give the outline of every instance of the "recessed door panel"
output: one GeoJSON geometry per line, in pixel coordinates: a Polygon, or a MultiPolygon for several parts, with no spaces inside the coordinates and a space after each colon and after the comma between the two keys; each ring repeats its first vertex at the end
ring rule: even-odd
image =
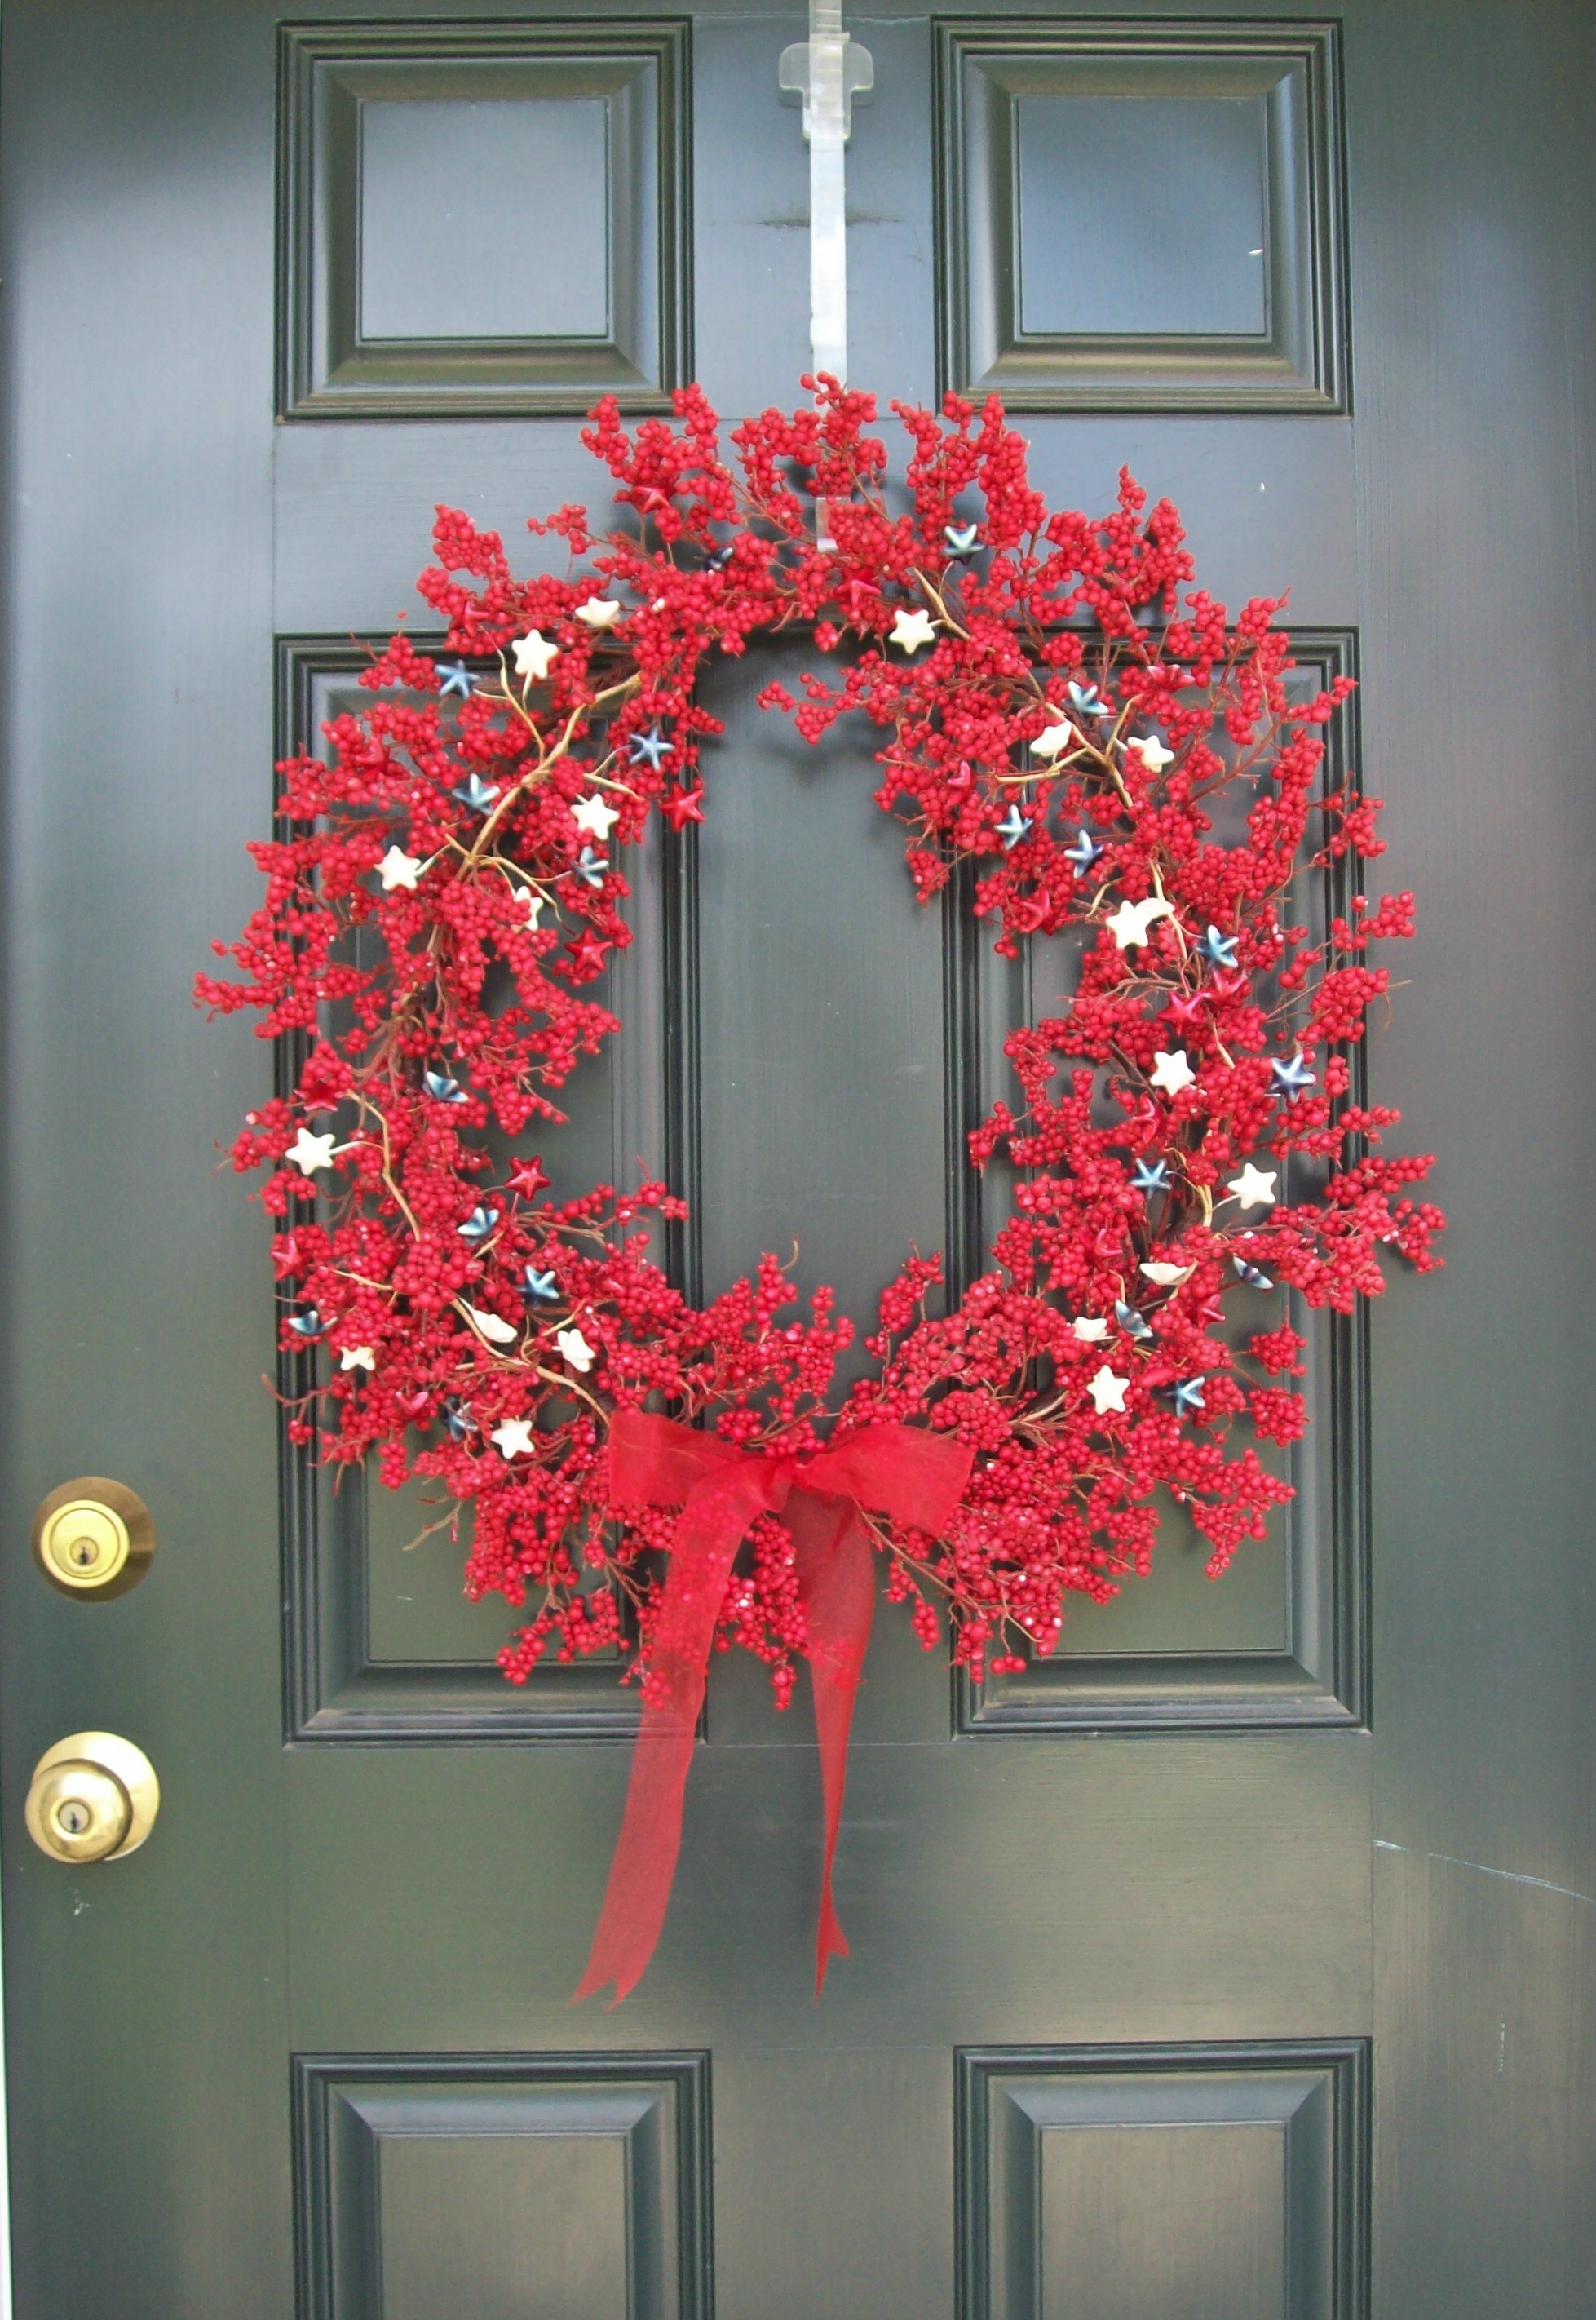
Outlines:
{"type": "Polygon", "coordinates": [[[942,383],[965,394],[996,388],[1013,410],[1334,411],[1346,405],[1345,259],[1338,30],[1333,24],[1038,21],[943,21],[936,36],[942,383]]]}
{"type": "Polygon", "coordinates": [[[284,28],[281,36],[282,213],[278,266],[283,415],[294,419],[582,411],[606,391],[639,408],[668,407],[669,391],[687,376],[689,49],[684,23],[640,21],[627,27],[603,23],[394,23],[284,28]]]}

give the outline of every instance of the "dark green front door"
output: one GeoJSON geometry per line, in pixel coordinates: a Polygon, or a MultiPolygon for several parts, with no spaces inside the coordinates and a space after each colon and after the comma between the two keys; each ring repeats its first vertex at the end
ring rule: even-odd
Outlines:
{"type": "MultiPolygon", "coordinates": [[[[804,23],[760,0],[653,14],[331,7],[284,26],[257,0],[6,0],[1,126],[7,442],[5,1719],[6,2072],[18,2320],[1562,2320],[1590,2308],[1591,1936],[1595,1922],[1587,1538],[1591,793],[1588,10],[1357,0],[1344,17],[877,6],[852,26],[877,68],[848,156],[852,383],[919,403],[946,385],[997,385],[1054,507],[1109,504],[1120,463],[1179,501],[1205,577],[1231,603],[1285,585],[1312,666],[1355,669],[1363,688],[1337,744],[1388,803],[1381,885],[1418,892],[1422,925],[1392,1020],[1375,1027],[1373,1093],[1402,1104],[1411,1146],[1443,1155],[1449,1270],[1312,1341],[1314,1427],[1278,1533],[1210,1589],[1172,1532],[1153,1576],[1116,1606],[1073,1618],[1060,1657],[977,1695],[878,1617],[838,1856],[851,1956],[811,1995],[818,1781],[806,1705],[779,1719],[753,1668],[717,1662],[672,1913],[654,1967],[621,2010],[572,2009],[626,1785],[629,1709],[609,1670],[555,1668],[512,1692],[493,1658],[503,1605],[466,1605],[437,1538],[407,1554],[413,1510],[350,1492],[336,1501],[279,1450],[270,1273],[260,1218],[216,1150],[271,1085],[271,1056],[235,1026],[206,1026],[188,1003],[208,941],[242,920],[273,763],[336,705],[424,562],[434,502],[529,543],[523,519],[600,498],[578,415],[602,391],[652,407],[699,376],[727,418],[795,400],[807,358],[807,171],[776,63],[804,23]],[[64,1734],[104,1727],[138,1743],[165,1795],[136,1858],[82,1870],[48,1862],[27,1840],[23,1798],[37,1757],[64,1734]],[[136,1590],[103,1605],[52,1591],[29,1554],[32,1509],[50,1489],[113,1476],[149,1501],[158,1545],[136,1590]]],[[[669,1165],[699,1218],[680,1258],[707,1292],[795,1240],[860,1317],[909,1243],[978,1262],[960,1131],[1002,1083],[996,1041],[1027,992],[1053,1004],[1057,960],[1009,974],[956,926],[916,911],[865,741],[805,753],[753,700],[772,658],[717,679],[726,730],[698,854],[642,874],[613,1065],[595,1065],[549,1163],[571,1184],[669,1165]]]]}

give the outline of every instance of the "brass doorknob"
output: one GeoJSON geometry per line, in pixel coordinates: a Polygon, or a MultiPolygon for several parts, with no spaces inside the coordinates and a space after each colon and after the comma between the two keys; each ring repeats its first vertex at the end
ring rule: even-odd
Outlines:
{"type": "Polygon", "coordinates": [[[34,1842],[50,1858],[73,1864],[125,1858],[145,1843],[159,1808],[159,1786],[153,1767],[140,1749],[115,1735],[82,1731],[56,1743],[36,1764],[25,1805],[26,1826],[34,1842]]]}
{"type": "Polygon", "coordinates": [[[60,1485],[42,1500],[34,1518],[32,1543],[35,1558],[45,1577],[61,1591],[79,1599],[104,1600],[124,1593],[140,1581],[151,1560],[155,1541],[153,1522],[148,1508],[135,1492],[111,1478],[85,1475],[60,1485]]]}

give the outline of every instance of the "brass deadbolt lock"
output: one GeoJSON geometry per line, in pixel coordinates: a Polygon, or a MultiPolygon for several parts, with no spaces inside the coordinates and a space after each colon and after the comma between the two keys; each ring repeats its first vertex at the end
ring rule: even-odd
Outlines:
{"type": "Polygon", "coordinates": [[[90,1476],[77,1478],[57,1488],[41,1503],[33,1522],[32,1543],[35,1558],[45,1577],[61,1591],[79,1599],[104,1600],[122,1594],[138,1583],[149,1565],[156,1542],[150,1512],[135,1492],[112,1479],[90,1476]]]}
{"type": "Polygon", "coordinates": [[[155,1822],[159,1808],[159,1786],[152,1765],[140,1749],[115,1735],[86,1731],[68,1736],[45,1753],[35,1767],[25,1806],[26,1826],[36,1845],[50,1858],[70,1864],[126,1858],[143,1844],[155,1822]]]}

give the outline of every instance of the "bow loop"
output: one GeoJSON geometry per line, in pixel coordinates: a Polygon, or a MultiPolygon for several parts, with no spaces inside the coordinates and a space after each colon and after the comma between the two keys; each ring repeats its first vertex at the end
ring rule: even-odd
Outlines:
{"type": "Polygon", "coordinates": [[[949,1436],[933,1436],[923,1429],[885,1421],[847,1436],[804,1463],[801,1472],[805,1488],[852,1499],[861,1507],[887,1513],[900,1523],[936,1534],[945,1529],[957,1508],[970,1470],[972,1452],[949,1436]]]}

